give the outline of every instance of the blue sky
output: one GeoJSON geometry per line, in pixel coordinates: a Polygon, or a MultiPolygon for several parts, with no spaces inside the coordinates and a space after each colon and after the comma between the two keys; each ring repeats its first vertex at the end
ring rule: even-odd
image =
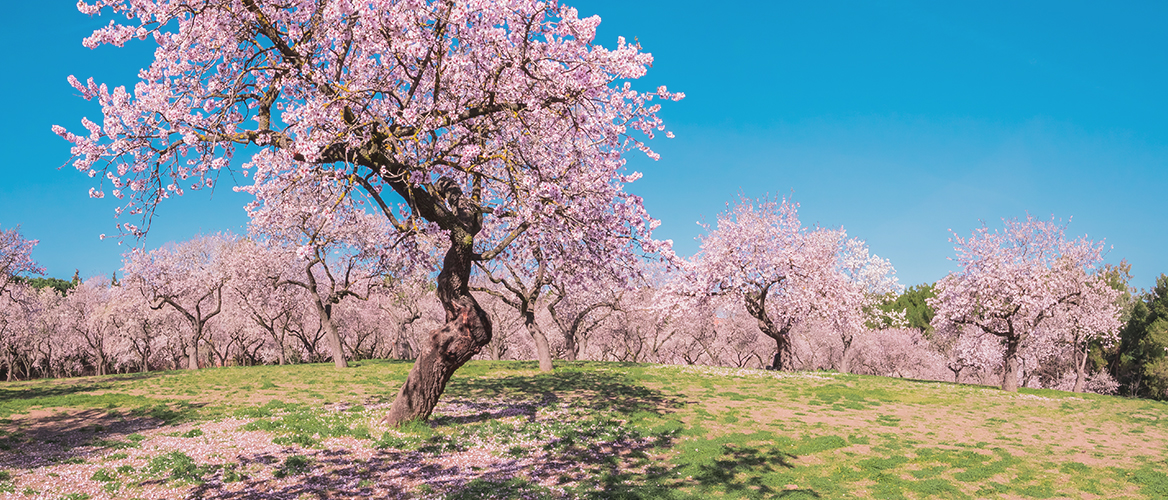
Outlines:
{"type": "MultiPolygon", "coordinates": [[[[739,194],[794,196],[804,222],[844,228],[894,264],[903,284],[935,281],[952,269],[949,228],[966,235],[983,221],[997,227],[1002,217],[1073,217],[1069,232],[1108,242],[1107,262],[1131,261],[1137,287],[1149,287],[1168,267],[1168,94],[1164,92],[1168,78],[1168,3],[974,2],[761,2],[749,7],[710,8],[709,1],[568,1],[584,15],[601,15],[598,43],[611,46],[619,35],[638,40],[657,60],[639,86],[648,90],[662,84],[687,94],[686,100],[667,105],[661,114],[678,138],[654,140],[660,162],[630,154],[630,165],[646,175],[631,187],[663,223],[656,236],[673,239],[679,254],[690,255],[697,250],[698,220],[712,221],[739,194]]],[[[51,133],[54,122],[76,130],[81,116],[98,117],[97,107],[80,99],[65,80],[68,75],[131,86],[137,69],[147,65],[152,51],[145,43],[132,43],[125,49],[84,49],[79,40],[106,20],[80,15],[72,2],[17,2],[5,18],[0,40],[11,49],[0,54],[7,78],[0,79],[0,93],[11,98],[0,110],[0,170],[0,228],[20,224],[26,236],[42,241],[33,255],[54,276],[106,274],[120,267],[120,254],[135,242],[98,241],[99,233],[115,234],[112,201],[87,198],[91,180],[66,166],[68,144],[51,133]]],[[[221,189],[213,194],[194,192],[161,207],[145,245],[152,247],[203,232],[244,229],[246,196],[221,189]]]]}

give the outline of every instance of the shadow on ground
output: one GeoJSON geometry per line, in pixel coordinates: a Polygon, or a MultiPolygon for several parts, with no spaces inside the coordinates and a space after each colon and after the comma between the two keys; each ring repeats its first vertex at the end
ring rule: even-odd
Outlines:
{"type": "MultiPolygon", "coordinates": [[[[436,414],[429,424],[435,436],[462,441],[451,446],[421,446],[414,450],[353,448],[318,449],[288,446],[279,451],[247,452],[226,459],[222,466],[204,464],[185,474],[196,474],[183,496],[210,499],[409,498],[436,495],[449,499],[514,499],[549,498],[692,500],[717,494],[738,498],[820,498],[819,492],[775,482],[774,473],[793,468],[794,453],[766,443],[717,444],[699,460],[676,461],[679,424],[668,415],[688,402],[675,395],[644,387],[631,375],[615,372],[566,368],[550,374],[526,375],[518,373],[492,377],[461,376],[452,380],[442,400],[449,412],[436,414]],[[489,451],[477,448],[473,439],[481,427],[516,425],[525,432],[557,425],[570,429],[538,442],[489,451]],[[568,409],[561,413],[539,413],[548,406],[568,409]]],[[[127,412],[107,408],[21,416],[0,439],[9,449],[0,449],[0,468],[28,469],[107,455],[113,450],[134,446],[131,435],[194,417],[195,406],[161,404],[127,412]]],[[[146,478],[137,477],[137,485],[183,485],[164,473],[146,478]]]]}
{"type": "Polygon", "coordinates": [[[675,396],[645,387],[627,375],[615,372],[588,370],[559,369],[555,372],[533,376],[511,375],[501,377],[483,378],[464,377],[451,379],[444,397],[471,397],[478,398],[526,396],[542,396],[546,398],[563,398],[574,396],[586,398],[590,408],[628,414],[640,411],[663,413],[684,403],[675,396]]]}

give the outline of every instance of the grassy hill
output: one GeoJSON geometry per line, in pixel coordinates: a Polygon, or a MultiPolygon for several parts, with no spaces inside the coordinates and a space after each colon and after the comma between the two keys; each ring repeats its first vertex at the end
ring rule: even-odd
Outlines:
{"type": "Polygon", "coordinates": [[[1013,395],[988,387],[825,373],[780,373],[720,368],[561,362],[554,374],[539,374],[531,362],[473,362],[456,374],[430,422],[392,431],[378,424],[411,365],[403,362],[367,361],[342,372],[329,365],[263,366],[0,384],[0,497],[57,498],[350,498],[814,498],[1168,498],[1168,403],[1030,389],[1013,395]]]}

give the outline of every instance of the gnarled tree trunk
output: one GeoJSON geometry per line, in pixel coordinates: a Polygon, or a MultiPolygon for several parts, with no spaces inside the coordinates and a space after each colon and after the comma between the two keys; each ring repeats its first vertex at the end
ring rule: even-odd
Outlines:
{"type": "Polygon", "coordinates": [[[491,341],[492,327],[489,317],[470,293],[468,286],[473,257],[472,238],[460,238],[452,231],[450,248],[447,252],[437,282],[437,295],[446,312],[446,324],[430,334],[421,354],[415,362],[402,388],[383,421],[392,426],[397,426],[412,420],[423,420],[429,417],[453,373],[468,361],[491,341]]]}
{"type": "Polygon", "coordinates": [[[791,343],[788,331],[774,331],[773,329],[770,331],[764,330],[764,333],[776,341],[776,351],[773,357],[771,366],[766,368],[770,370],[788,370],[792,369],[791,343]]]}
{"type": "Polygon", "coordinates": [[[770,370],[790,370],[792,366],[792,360],[790,330],[794,324],[793,320],[784,318],[781,326],[776,325],[767,313],[765,305],[771,283],[763,287],[756,293],[743,293],[745,305],[748,313],[757,320],[760,331],[776,341],[776,352],[774,353],[771,366],[766,368],[770,370]]]}

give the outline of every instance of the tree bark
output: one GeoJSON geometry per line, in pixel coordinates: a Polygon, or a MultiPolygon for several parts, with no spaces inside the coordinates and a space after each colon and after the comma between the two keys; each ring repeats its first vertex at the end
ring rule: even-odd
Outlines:
{"type": "Polygon", "coordinates": [[[535,322],[534,313],[529,311],[524,314],[524,319],[525,327],[535,343],[540,372],[551,372],[553,369],[553,361],[551,355],[550,346],[546,336],[535,322]]]}
{"type": "Polygon", "coordinates": [[[139,352],[141,356],[140,372],[144,373],[148,372],[149,368],[148,361],[150,351],[149,348],[149,344],[147,344],[139,352]]]}
{"type": "Polygon", "coordinates": [[[414,358],[414,351],[409,340],[409,332],[408,327],[421,316],[420,311],[414,310],[410,310],[410,318],[398,323],[398,337],[393,343],[390,354],[394,359],[403,360],[414,358]]]}
{"type": "Polygon", "coordinates": [[[1004,358],[1003,377],[1002,389],[1005,391],[1014,392],[1018,392],[1019,366],[1018,352],[1022,340],[1016,335],[1011,335],[1006,337],[1006,350],[1004,358]]]}
{"type": "Polygon", "coordinates": [[[188,347],[187,364],[187,369],[194,370],[199,370],[198,358],[199,360],[198,347],[197,349],[198,340],[195,340],[192,345],[188,347]]]}
{"type": "Polygon", "coordinates": [[[331,317],[331,304],[324,304],[319,295],[315,290],[310,290],[326,333],[326,336],[334,363],[336,368],[347,368],[348,364],[345,356],[339,333],[335,324],[331,317]]]}
{"type": "Polygon", "coordinates": [[[580,346],[576,343],[575,335],[569,334],[565,336],[565,356],[567,361],[574,362],[578,360],[578,354],[580,350],[580,346]]]}
{"type": "Polygon", "coordinates": [[[776,341],[776,351],[773,357],[771,366],[768,369],[777,371],[782,370],[789,370],[792,368],[791,363],[791,344],[788,332],[764,332],[776,341]]]}
{"type": "Polygon", "coordinates": [[[397,426],[410,421],[428,419],[453,373],[468,361],[491,341],[492,326],[488,315],[470,293],[468,286],[473,254],[472,245],[474,239],[451,231],[451,248],[447,252],[437,282],[437,295],[446,312],[446,324],[431,333],[423,351],[414,364],[389,412],[382,420],[389,425],[397,426]]]}

